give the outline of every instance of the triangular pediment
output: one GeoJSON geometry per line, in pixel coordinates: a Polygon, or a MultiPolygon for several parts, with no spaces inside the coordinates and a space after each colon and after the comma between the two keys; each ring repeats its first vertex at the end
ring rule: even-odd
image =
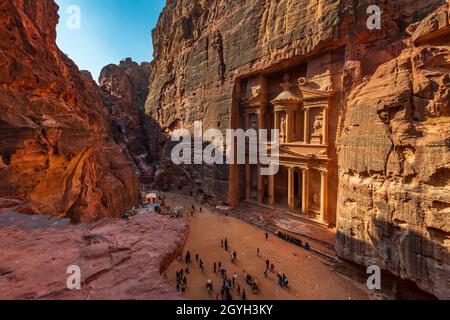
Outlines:
{"type": "Polygon", "coordinates": [[[258,94],[252,97],[245,98],[241,100],[242,105],[246,107],[252,107],[259,106],[261,102],[261,98],[260,94],[258,94]]]}
{"type": "Polygon", "coordinates": [[[310,100],[323,99],[327,99],[333,96],[334,92],[330,91],[324,91],[320,90],[312,89],[308,87],[301,86],[300,89],[301,90],[303,94],[304,100],[310,100]]]}

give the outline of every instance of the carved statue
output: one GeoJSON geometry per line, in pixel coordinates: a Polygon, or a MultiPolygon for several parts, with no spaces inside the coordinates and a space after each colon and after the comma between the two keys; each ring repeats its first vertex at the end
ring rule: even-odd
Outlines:
{"type": "Polygon", "coordinates": [[[284,115],[281,120],[281,142],[284,143],[286,142],[287,124],[286,122],[286,118],[284,115]]]}
{"type": "Polygon", "coordinates": [[[323,114],[318,114],[316,118],[314,124],[314,135],[318,135],[316,136],[322,135],[323,123],[323,114]]]}

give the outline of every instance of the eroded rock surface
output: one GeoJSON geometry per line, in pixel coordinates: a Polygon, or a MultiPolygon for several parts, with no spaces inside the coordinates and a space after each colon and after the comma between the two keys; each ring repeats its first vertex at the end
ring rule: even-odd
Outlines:
{"type": "Polygon", "coordinates": [[[0,210],[0,236],[3,248],[0,252],[0,299],[100,300],[113,300],[180,299],[180,295],[163,280],[161,273],[180,253],[184,244],[188,229],[184,220],[175,220],[149,213],[145,213],[132,217],[128,221],[116,219],[104,219],[94,224],[71,225],[70,220],[44,216],[33,216],[20,214],[15,211],[18,204],[2,199],[3,206],[10,208],[0,210]],[[81,290],[67,290],[67,280],[71,274],[66,273],[69,266],[80,266],[82,281],[81,290]]]}
{"type": "MultiPolygon", "coordinates": [[[[226,129],[233,126],[233,108],[238,80],[256,73],[287,69],[302,62],[306,64],[306,79],[321,91],[333,90],[336,98],[332,103],[330,138],[336,142],[336,150],[329,150],[336,166],[330,173],[331,194],[339,196],[330,200],[330,205],[336,205],[336,223],[339,231],[338,252],[341,257],[362,264],[377,264],[401,277],[415,281],[421,288],[440,298],[449,298],[449,178],[449,108],[448,5],[442,0],[410,1],[381,1],[382,19],[381,30],[368,30],[367,25],[367,9],[372,1],[308,1],[292,0],[200,1],[168,1],[153,35],[155,53],[152,69],[149,96],[146,103],[146,112],[158,122],[166,136],[178,128],[192,129],[194,121],[202,120],[205,129],[214,128],[226,129]]],[[[204,194],[213,202],[229,202],[229,171],[227,167],[216,166],[213,171],[209,166],[174,167],[169,158],[170,143],[160,145],[161,162],[157,181],[186,193],[204,194]]]]}
{"type": "Polygon", "coordinates": [[[10,197],[33,202],[39,212],[60,217],[69,217],[74,221],[91,221],[105,217],[117,217],[136,204],[138,197],[137,181],[132,166],[112,137],[110,119],[98,87],[88,72],[80,72],[74,63],[56,47],[57,5],[51,0],[37,1],[7,0],[0,3],[0,109],[0,197],[10,197]]]}
{"type": "Polygon", "coordinates": [[[111,114],[112,120],[112,131],[114,139],[123,149],[123,150],[134,162],[137,176],[150,176],[152,172],[150,165],[153,158],[150,149],[152,138],[149,131],[153,123],[152,119],[146,116],[144,110],[144,106],[148,93],[148,82],[150,74],[150,64],[146,63],[138,64],[127,58],[118,65],[111,64],[103,68],[100,74],[99,83],[102,89],[102,93],[104,102],[111,114]]]}
{"type": "Polygon", "coordinates": [[[353,90],[349,97],[340,144],[339,160],[341,174],[340,185],[337,250],[341,256],[364,265],[376,264],[405,279],[412,279],[423,289],[442,299],[450,299],[450,66],[450,37],[441,36],[450,32],[448,7],[443,7],[416,25],[411,27],[413,44],[394,59],[380,66],[370,79],[353,90]]]}

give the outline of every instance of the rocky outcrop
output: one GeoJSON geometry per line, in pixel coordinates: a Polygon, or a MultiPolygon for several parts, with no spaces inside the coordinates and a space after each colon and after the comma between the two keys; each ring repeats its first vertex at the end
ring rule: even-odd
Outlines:
{"type": "Polygon", "coordinates": [[[406,49],[396,58],[380,66],[369,80],[355,88],[349,96],[343,129],[340,139],[339,161],[340,167],[338,231],[337,251],[340,256],[364,265],[377,265],[403,278],[415,281],[419,287],[443,299],[450,299],[450,98],[450,38],[444,35],[450,32],[449,8],[445,6],[408,29],[411,36],[410,47],[406,49]]]}
{"type": "Polygon", "coordinates": [[[179,294],[164,281],[161,274],[172,260],[179,255],[182,250],[188,230],[186,223],[182,220],[175,220],[150,213],[142,213],[127,220],[105,219],[94,224],[72,225],[68,219],[61,219],[45,216],[29,216],[18,214],[15,209],[20,205],[0,198],[3,207],[9,207],[0,211],[0,235],[3,247],[0,253],[0,299],[17,300],[121,300],[180,299],[179,294]],[[81,272],[81,290],[68,290],[67,285],[69,266],[78,266],[81,272]]]}
{"type": "Polygon", "coordinates": [[[103,100],[105,104],[110,112],[112,119],[112,131],[115,141],[121,146],[123,150],[134,163],[137,175],[141,177],[146,176],[151,176],[152,170],[150,164],[153,158],[150,152],[150,147],[152,139],[150,135],[150,128],[154,122],[145,115],[144,106],[148,93],[148,82],[150,74],[150,64],[146,63],[138,64],[127,58],[118,65],[111,64],[103,68],[100,74],[99,83],[102,89],[103,100]]]}
{"type": "Polygon", "coordinates": [[[74,221],[91,221],[105,217],[118,217],[127,209],[135,205],[138,198],[137,182],[132,166],[112,138],[109,114],[103,103],[99,88],[88,72],[80,72],[74,63],[57,48],[55,41],[58,18],[56,4],[50,0],[39,1],[7,0],[0,3],[0,64],[1,68],[0,79],[0,197],[8,197],[31,202],[40,213],[70,218],[74,221]]]}
{"type": "MultiPolygon", "coordinates": [[[[341,75],[345,83],[330,85],[330,81],[320,82],[329,76],[330,72],[322,69],[325,62],[318,60],[307,73],[315,76],[322,90],[344,91],[361,82],[366,75],[371,75],[379,65],[398,55],[403,48],[404,28],[419,20],[421,16],[443,4],[444,0],[430,0],[417,2],[405,1],[385,1],[380,4],[383,11],[383,29],[371,31],[367,29],[367,10],[371,1],[330,0],[320,1],[284,0],[276,2],[259,0],[233,1],[216,0],[212,1],[190,1],[169,1],[162,13],[157,26],[153,32],[154,55],[149,94],[146,104],[146,112],[161,125],[162,136],[158,151],[165,150],[164,139],[177,128],[192,129],[194,120],[202,120],[205,129],[214,128],[226,129],[231,127],[231,113],[236,79],[257,72],[298,62],[325,51],[334,51],[332,61],[336,66],[333,77],[338,80],[341,75]]],[[[167,163],[167,153],[161,152],[162,156],[159,171],[164,180],[169,180],[184,192],[204,193],[215,202],[228,202],[228,168],[224,166],[213,169],[190,166],[186,175],[170,169],[172,164],[167,163]],[[193,182],[186,186],[183,182],[187,180],[193,182]]]]}
{"type": "MultiPolygon", "coordinates": [[[[447,8],[436,10],[445,4],[445,0],[409,1],[380,1],[382,16],[381,30],[369,30],[367,26],[367,9],[373,1],[329,0],[305,1],[295,0],[267,1],[259,0],[233,1],[168,1],[153,34],[154,53],[149,94],[145,111],[158,122],[165,137],[178,128],[193,129],[194,120],[202,120],[205,129],[212,128],[229,129],[233,121],[232,113],[236,84],[240,79],[259,72],[271,72],[304,62],[307,66],[306,77],[321,90],[333,90],[335,94],[331,119],[330,138],[336,142],[337,149],[329,152],[339,162],[331,173],[332,198],[339,193],[337,201],[338,252],[341,257],[363,264],[377,264],[401,277],[415,281],[421,288],[441,298],[448,298],[448,178],[449,139],[448,130],[448,57],[447,8]]],[[[213,202],[228,201],[228,167],[191,166],[174,168],[168,157],[169,143],[160,143],[161,159],[158,180],[184,192],[205,193],[213,202]]]]}

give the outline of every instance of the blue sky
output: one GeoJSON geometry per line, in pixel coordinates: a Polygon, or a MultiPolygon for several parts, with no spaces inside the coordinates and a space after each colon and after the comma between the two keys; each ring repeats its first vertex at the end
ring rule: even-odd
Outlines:
{"type": "Polygon", "coordinates": [[[112,63],[118,64],[120,60],[130,56],[135,62],[151,61],[152,55],[151,30],[155,27],[160,13],[165,4],[165,0],[55,0],[60,7],[60,22],[57,28],[57,43],[60,49],[67,54],[77,64],[80,69],[89,70],[96,81],[103,66],[112,63]],[[70,6],[77,6],[80,10],[80,29],[67,27],[74,21],[74,11],[68,12],[70,6]]]}

